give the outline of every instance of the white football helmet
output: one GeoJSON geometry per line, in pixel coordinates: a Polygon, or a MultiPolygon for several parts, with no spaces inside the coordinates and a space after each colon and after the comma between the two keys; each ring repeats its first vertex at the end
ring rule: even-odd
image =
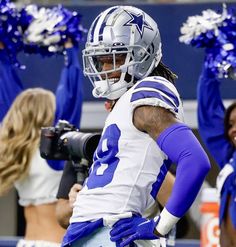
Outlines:
{"type": "Polygon", "coordinates": [[[134,80],[141,79],[149,75],[158,64],[160,62],[162,54],[161,49],[161,39],[157,24],[150,16],[143,11],[135,7],[129,6],[114,6],[101,13],[94,21],[89,29],[88,36],[85,48],[83,51],[83,60],[84,74],[88,76],[94,87],[93,93],[94,97],[104,97],[112,100],[120,97],[134,84],[134,80]],[[113,61],[113,68],[102,72],[102,65],[99,61],[99,57],[103,56],[110,56],[111,61],[113,61]],[[124,55],[124,65],[116,66],[117,57],[122,54],[124,55]],[[120,71],[120,77],[109,79],[109,75],[115,71],[120,71]]]}

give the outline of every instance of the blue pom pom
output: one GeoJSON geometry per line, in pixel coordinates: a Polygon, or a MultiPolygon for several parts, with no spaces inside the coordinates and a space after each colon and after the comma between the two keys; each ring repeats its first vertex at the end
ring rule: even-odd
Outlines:
{"type": "Polygon", "coordinates": [[[20,19],[18,15],[18,12],[14,4],[6,0],[2,0],[1,2],[0,0],[0,40],[3,44],[5,49],[9,56],[13,64],[19,65],[18,64],[16,57],[17,52],[21,50],[23,46],[22,37],[22,30],[20,24],[20,19]]]}
{"type": "Polygon", "coordinates": [[[229,70],[236,70],[236,15],[234,9],[227,9],[225,3],[221,14],[209,9],[202,12],[202,16],[192,16],[188,18],[181,28],[181,35],[179,39],[181,43],[182,42],[198,48],[205,48],[206,54],[205,66],[207,66],[217,77],[221,78],[225,77],[226,79],[229,75],[229,70]]]}
{"type": "Polygon", "coordinates": [[[50,56],[56,53],[63,54],[64,50],[65,50],[64,45],[66,41],[71,40],[74,45],[78,45],[82,38],[83,34],[86,30],[82,28],[81,21],[81,16],[76,12],[72,12],[60,5],[56,7],[52,8],[39,8],[35,5],[29,5],[26,9],[27,14],[32,17],[32,21],[24,33],[24,51],[27,53],[38,53],[44,56],[50,56]]]}
{"type": "Polygon", "coordinates": [[[60,53],[63,54],[65,50],[64,45],[69,39],[76,47],[82,39],[84,34],[87,30],[84,29],[81,23],[81,15],[76,12],[72,12],[60,5],[53,8],[49,8],[39,7],[35,5],[29,5],[18,10],[15,5],[7,0],[0,0],[0,40],[3,44],[12,61],[15,65],[20,66],[16,58],[17,53],[22,50],[29,54],[40,54],[43,56],[49,56],[60,53]]]}

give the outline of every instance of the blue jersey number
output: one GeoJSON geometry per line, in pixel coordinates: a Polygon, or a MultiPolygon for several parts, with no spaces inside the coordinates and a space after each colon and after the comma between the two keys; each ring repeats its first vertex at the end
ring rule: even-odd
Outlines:
{"type": "Polygon", "coordinates": [[[119,158],[116,157],[117,154],[119,150],[118,149],[118,143],[120,136],[120,131],[117,125],[113,124],[109,126],[108,126],[102,136],[96,151],[93,165],[90,170],[90,172],[89,177],[87,181],[87,185],[88,189],[92,189],[100,187],[103,187],[111,182],[113,178],[114,174],[115,171],[119,162],[119,158]]]}

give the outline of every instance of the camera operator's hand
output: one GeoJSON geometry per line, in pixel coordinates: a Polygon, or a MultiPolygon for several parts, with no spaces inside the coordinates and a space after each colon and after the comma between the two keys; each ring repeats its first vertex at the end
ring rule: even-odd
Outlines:
{"type": "Polygon", "coordinates": [[[73,207],[73,205],[76,200],[77,195],[82,188],[82,185],[78,184],[74,184],[70,190],[69,195],[69,204],[72,209],[73,207]]]}

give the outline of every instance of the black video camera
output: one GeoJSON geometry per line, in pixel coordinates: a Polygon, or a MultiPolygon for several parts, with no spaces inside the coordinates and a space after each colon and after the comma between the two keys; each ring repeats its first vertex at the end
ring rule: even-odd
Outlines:
{"type": "Polygon", "coordinates": [[[93,159],[93,155],[98,145],[101,135],[100,133],[85,133],[81,132],[68,122],[64,120],[59,120],[58,124],[54,127],[45,127],[41,129],[40,153],[42,158],[50,160],[67,160],[72,161],[74,167],[77,174],[77,182],[82,184],[84,180],[87,176],[88,169],[93,159]]]}

